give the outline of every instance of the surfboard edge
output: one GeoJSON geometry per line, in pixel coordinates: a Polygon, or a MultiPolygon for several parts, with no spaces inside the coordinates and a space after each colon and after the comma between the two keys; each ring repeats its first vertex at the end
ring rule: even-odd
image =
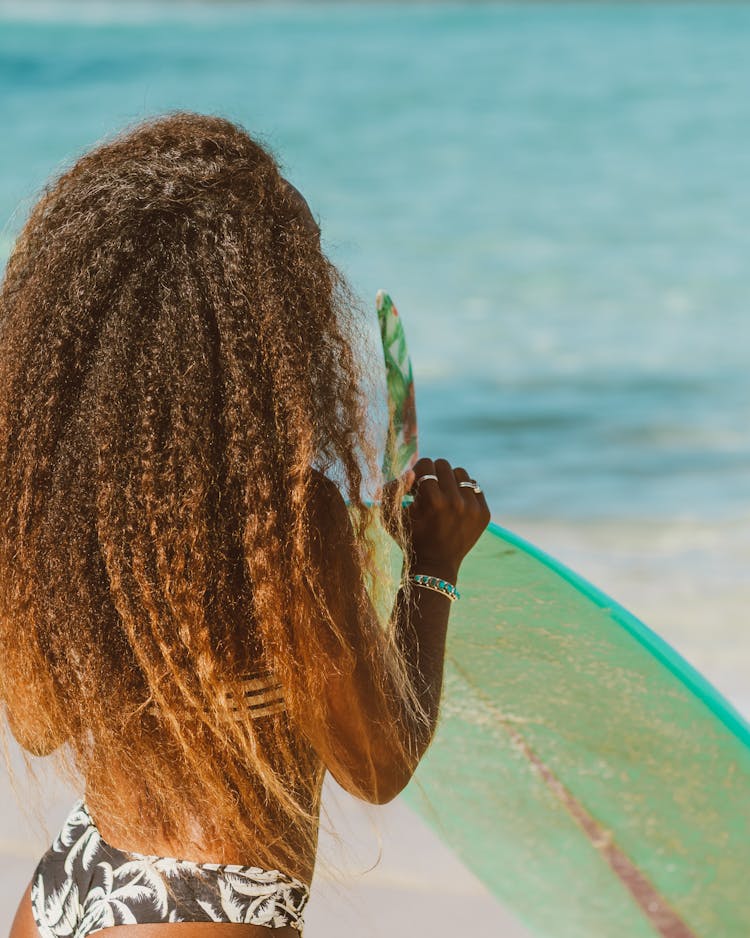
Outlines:
{"type": "Polygon", "coordinates": [[[610,612],[615,622],[622,627],[708,707],[712,714],[746,745],[750,748],[750,724],[734,706],[692,665],[671,645],[623,606],[569,567],[531,542],[491,520],[487,530],[500,539],[516,546],[568,582],[598,606],[610,612]]]}

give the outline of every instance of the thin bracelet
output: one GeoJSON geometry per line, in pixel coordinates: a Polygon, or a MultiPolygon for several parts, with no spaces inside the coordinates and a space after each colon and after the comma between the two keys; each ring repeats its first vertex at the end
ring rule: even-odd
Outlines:
{"type": "Polygon", "coordinates": [[[449,598],[452,603],[460,598],[460,594],[454,585],[447,581],[434,576],[430,576],[423,574],[413,574],[409,579],[417,585],[431,589],[441,593],[449,598]]]}

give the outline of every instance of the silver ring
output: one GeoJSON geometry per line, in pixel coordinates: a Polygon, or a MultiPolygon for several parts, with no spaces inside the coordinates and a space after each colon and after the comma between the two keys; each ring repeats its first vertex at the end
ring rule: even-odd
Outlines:
{"type": "Polygon", "coordinates": [[[471,480],[469,481],[462,481],[458,483],[458,487],[467,487],[472,488],[474,492],[478,494],[482,492],[481,488],[475,480],[471,480]]]}
{"type": "Polygon", "coordinates": [[[433,474],[426,474],[416,479],[413,485],[416,486],[421,482],[428,479],[432,480],[439,481],[438,477],[433,474]]]}

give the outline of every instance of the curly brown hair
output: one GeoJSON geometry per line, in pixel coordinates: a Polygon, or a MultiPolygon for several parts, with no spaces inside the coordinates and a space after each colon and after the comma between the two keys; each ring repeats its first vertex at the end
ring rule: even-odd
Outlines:
{"type": "Polygon", "coordinates": [[[55,753],[56,770],[106,799],[107,816],[127,829],[136,803],[141,829],[175,842],[199,805],[202,832],[230,855],[309,877],[317,842],[320,789],[326,767],[349,790],[371,800],[376,780],[362,776],[362,765],[377,766],[376,744],[413,765],[415,748],[393,717],[395,704],[418,725],[428,725],[387,611],[396,589],[394,570],[382,547],[381,507],[361,491],[368,477],[378,479],[378,446],[368,416],[368,365],[356,355],[365,320],[344,279],[320,249],[270,151],[238,125],[220,117],[177,111],[138,123],[92,149],[45,187],[9,257],[0,296],[0,695],[11,730],[31,754],[55,753]],[[374,689],[356,760],[336,746],[332,690],[364,657],[374,689]],[[255,720],[234,712],[249,673],[274,673],[283,689],[287,709],[255,720]],[[345,526],[335,508],[339,487],[348,502],[345,526]],[[333,493],[326,479],[335,466],[342,476],[333,493]],[[130,794],[110,783],[115,777],[129,780],[130,794]]]}

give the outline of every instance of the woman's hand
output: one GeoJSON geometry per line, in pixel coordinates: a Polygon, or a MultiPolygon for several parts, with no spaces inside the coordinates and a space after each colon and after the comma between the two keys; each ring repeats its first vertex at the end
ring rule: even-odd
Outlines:
{"type": "Polygon", "coordinates": [[[414,479],[411,489],[415,501],[406,506],[394,505],[395,482],[384,486],[382,498],[386,528],[393,537],[393,525],[388,520],[396,510],[402,510],[412,564],[440,568],[456,569],[487,527],[491,516],[483,492],[477,493],[470,487],[459,486],[459,482],[471,481],[468,472],[460,467],[453,469],[446,459],[439,458],[434,461],[424,456],[416,462],[413,468],[414,479]],[[426,475],[436,475],[437,479],[417,480],[426,475]]]}

